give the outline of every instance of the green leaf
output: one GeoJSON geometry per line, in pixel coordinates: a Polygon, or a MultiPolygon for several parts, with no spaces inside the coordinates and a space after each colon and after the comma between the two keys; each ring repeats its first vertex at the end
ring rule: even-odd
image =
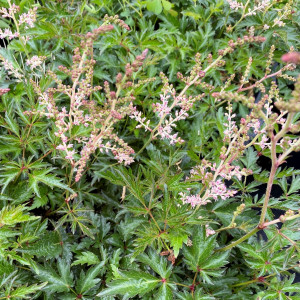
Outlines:
{"type": "Polygon", "coordinates": [[[138,256],[138,260],[148,266],[152,269],[164,279],[168,278],[171,274],[172,270],[172,265],[167,266],[169,265],[167,261],[164,257],[159,255],[154,251],[149,251],[149,256],[145,253],[142,254],[138,256]]]}
{"type": "Polygon", "coordinates": [[[174,256],[177,257],[179,253],[179,251],[182,247],[184,242],[185,243],[186,243],[188,239],[188,235],[184,229],[182,228],[175,228],[174,230],[170,230],[170,231],[167,237],[170,242],[171,247],[172,247],[174,252],[174,256]]]}
{"type": "Polygon", "coordinates": [[[249,169],[253,171],[253,173],[258,173],[260,170],[256,163],[258,159],[257,152],[251,147],[244,152],[246,152],[245,156],[240,159],[243,163],[247,169],[249,169]]]}
{"type": "Polygon", "coordinates": [[[237,246],[244,252],[246,256],[250,256],[254,258],[258,259],[262,261],[264,260],[262,256],[261,252],[259,252],[255,249],[256,248],[248,244],[241,244],[237,246]]]}
{"type": "Polygon", "coordinates": [[[47,232],[44,234],[39,236],[39,239],[33,244],[28,246],[24,245],[22,249],[18,250],[19,251],[30,255],[34,255],[38,257],[44,257],[47,259],[57,257],[61,254],[62,250],[60,243],[60,239],[58,234],[55,232],[47,232]]]}
{"type": "Polygon", "coordinates": [[[175,294],[177,295],[179,300],[195,300],[193,299],[202,300],[214,300],[218,299],[214,297],[206,294],[204,290],[201,288],[202,289],[197,288],[193,296],[190,292],[185,291],[184,293],[179,293],[175,294]]]}
{"type": "Polygon", "coordinates": [[[90,265],[99,263],[100,262],[98,257],[93,253],[89,251],[85,251],[87,252],[83,252],[79,255],[75,257],[77,258],[72,264],[72,266],[82,264],[80,265],[86,264],[90,265]]]}
{"type": "Polygon", "coordinates": [[[30,208],[31,210],[37,208],[44,206],[48,203],[48,199],[46,195],[41,195],[41,197],[35,197],[34,200],[33,204],[30,208]]]}
{"type": "Polygon", "coordinates": [[[11,226],[21,222],[24,222],[37,219],[40,217],[29,216],[31,215],[23,214],[25,210],[25,206],[24,205],[20,205],[16,207],[12,206],[7,206],[3,208],[0,212],[0,227],[4,226],[5,225],[11,226]]]}
{"type": "Polygon", "coordinates": [[[119,294],[128,296],[129,297],[133,297],[137,295],[142,296],[148,292],[156,288],[156,286],[162,281],[147,273],[139,271],[129,271],[127,272],[122,272],[121,274],[122,278],[114,280],[107,284],[108,288],[104,290],[97,295],[99,297],[111,296],[119,294]]]}
{"type": "Polygon", "coordinates": [[[293,176],[293,179],[291,184],[289,188],[288,195],[292,194],[296,192],[300,189],[300,176],[293,176]]]}
{"type": "Polygon", "coordinates": [[[7,113],[5,115],[5,121],[6,121],[8,126],[5,126],[5,127],[13,132],[19,137],[19,127],[16,121],[7,113]]]}
{"type": "Polygon", "coordinates": [[[0,28],[9,28],[10,27],[4,20],[0,20],[0,28]]]}
{"type": "Polygon", "coordinates": [[[13,265],[5,260],[0,259],[0,276],[4,275],[5,274],[11,274],[14,270],[15,269],[13,265]]]}
{"type": "Polygon", "coordinates": [[[210,258],[200,266],[202,267],[200,268],[205,269],[216,269],[221,267],[228,263],[228,262],[226,259],[228,258],[229,252],[224,252],[222,253],[216,253],[210,256],[210,258]]]}
{"type": "Polygon", "coordinates": [[[78,293],[83,294],[89,290],[94,287],[100,282],[100,278],[97,278],[96,280],[96,276],[103,270],[105,263],[105,261],[103,261],[96,266],[92,267],[88,270],[86,274],[82,271],[80,275],[80,277],[76,285],[76,289],[78,293]]]}
{"type": "Polygon", "coordinates": [[[1,181],[0,183],[3,185],[1,192],[2,194],[10,182],[16,179],[20,173],[20,169],[18,168],[12,168],[10,169],[5,169],[5,171],[0,175],[1,181]]]}
{"type": "Polygon", "coordinates": [[[46,287],[46,288],[50,293],[59,292],[68,292],[73,285],[73,275],[70,271],[70,267],[69,266],[65,260],[59,259],[58,262],[58,266],[59,274],[58,274],[54,271],[50,265],[46,266],[47,267],[38,266],[38,272],[37,277],[44,281],[48,281],[48,285],[46,287]]]}
{"type": "Polygon", "coordinates": [[[207,238],[206,235],[205,227],[203,226],[196,228],[194,233],[192,236],[192,246],[186,247],[184,247],[184,251],[183,251],[186,263],[187,263],[192,270],[197,271],[197,268],[202,268],[202,264],[206,263],[207,259],[211,256],[216,244],[216,235],[207,238]]]}
{"type": "Polygon", "coordinates": [[[159,289],[157,294],[155,295],[155,299],[160,300],[173,300],[173,294],[172,290],[168,284],[167,283],[163,283],[159,289]]]}
{"type": "Polygon", "coordinates": [[[56,187],[58,187],[62,189],[67,190],[73,193],[75,192],[70,188],[70,187],[65,184],[61,183],[61,179],[58,179],[55,175],[51,174],[47,174],[51,171],[51,169],[49,170],[34,170],[32,174],[29,174],[29,187],[36,193],[38,197],[41,197],[38,186],[38,183],[42,182],[51,188],[56,187]]]}
{"type": "Polygon", "coordinates": [[[163,7],[161,1],[162,0],[148,0],[147,3],[147,9],[152,12],[156,14],[160,14],[162,11],[163,7]]]}
{"type": "Polygon", "coordinates": [[[36,284],[29,286],[23,286],[19,287],[10,293],[10,298],[16,298],[28,299],[32,298],[27,295],[34,293],[35,293],[39,290],[40,290],[47,285],[47,282],[40,284],[36,284]]]}
{"type": "Polygon", "coordinates": [[[166,0],[161,0],[163,7],[166,11],[172,10],[171,9],[173,5],[172,3],[166,0]]]}

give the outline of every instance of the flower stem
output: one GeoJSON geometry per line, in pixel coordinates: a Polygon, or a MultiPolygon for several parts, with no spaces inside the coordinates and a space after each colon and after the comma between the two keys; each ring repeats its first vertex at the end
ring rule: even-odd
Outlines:
{"type": "Polygon", "coordinates": [[[271,153],[272,165],[270,173],[265,197],[261,213],[260,219],[259,226],[263,226],[264,221],[265,223],[265,218],[267,211],[269,201],[272,187],[277,169],[279,165],[278,164],[276,153],[276,139],[273,133],[272,132],[271,141],[271,153]]]}
{"type": "MultiPolygon", "coordinates": [[[[148,146],[155,135],[155,133],[159,128],[168,114],[166,113],[164,113],[156,127],[153,129],[149,138],[142,148],[138,151],[136,155],[138,155],[148,146]]],[[[178,97],[179,98],[185,94],[189,87],[193,85],[199,78],[201,76],[197,75],[196,75],[189,85],[186,85],[182,91],[180,93],[178,97]]],[[[223,53],[225,54],[218,56],[218,58],[206,68],[203,72],[206,73],[216,65],[227,53],[223,53]]],[[[175,102],[171,105],[170,110],[172,110],[177,104],[176,100],[175,102]]]]}
{"type": "Polygon", "coordinates": [[[256,227],[254,228],[249,232],[245,235],[239,239],[224,247],[216,250],[218,252],[222,251],[226,251],[236,246],[246,240],[250,237],[252,236],[260,230],[260,228],[256,227]]]}

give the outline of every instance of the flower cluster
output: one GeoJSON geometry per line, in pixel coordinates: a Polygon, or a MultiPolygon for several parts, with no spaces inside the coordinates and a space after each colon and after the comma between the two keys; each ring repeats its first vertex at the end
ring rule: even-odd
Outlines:
{"type": "Polygon", "coordinates": [[[214,91],[215,87],[204,81],[205,75],[210,69],[224,66],[225,62],[222,58],[228,53],[232,53],[237,46],[241,46],[246,43],[255,42],[264,42],[266,38],[259,36],[254,36],[254,28],[251,28],[249,35],[238,38],[236,42],[230,40],[227,47],[218,51],[219,56],[217,59],[213,60],[212,54],[208,54],[206,61],[208,62],[208,66],[204,69],[201,61],[201,56],[198,52],[195,57],[195,64],[188,77],[180,73],[177,74],[178,79],[185,83],[184,89],[178,94],[176,90],[169,82],[167,77],[161,71],[160,75],[163,85],[159,101],[153,104],[153,110],[157,115],[159,121],[155,127],[151,129],[150,120],[146,120],[136,108],[134,110],[130,117],[138,122],[137,129],[142,127],[151,132],[150,140],[159,137],[162,139],[166,140],[172,145],[178,143],[183,143],[184,141],[178,134],[173,132],[177,122],[185,119],[189,116],[189,112],[196,101],[200,101],[206,94],[202,93],[195,96],[188,96],[186,93],[189,87],[193,85],[209,91],[214,91]]]}
{"type": "Polygon", "coordinates": [[[41,65],[45,61],[46,57],[44,56],[36,56],[36,55],[31,58],[26,60],[26,63],[30,68],[32,70],[36,68],[41,65]]]}
{"type": "Polygon", "coordinates": [[[245,6],[242,2],[239,2],[235,0],[227,0],[228,4],[229,4],[231,9],[237,11],[240,9],[245,10],[246,12],[244,16],[256,15],[259,12],[261,12],[265,10],[271,5],[271,1],[269,0],[265,0],[257,1],[253,8],[248,7],[247,3],[245,6]]]}
{"type": "Polygon", "coordinates": [[[235,0],[227,0],[228,4],[229,4],[231,9],[237,11],[237,10],[242,9],[244,8],[244,4],[239,2],[235,0]]]}
{"type": "Polygon", "coordinates": [[[292,10],[293,4],[293,0],[289,0],[283,7],[283,8],[278,10],[277,13],[278,14],[276,18],[275,18],[273,22],[273,26],[271,27],[277,26],[281,27],[285,26],[285,23],[283,21],[293,14],[293,8],[292,10]]]}
{"type": "Polygon", "coordinates": [[[34,9],[28,9],[30,10],[26,13],[21,14],[19,17],[19,25],[25,24],[25,29],[32,28],[34,27],[34,23],[36,22],[36,15],[37,7],[32,8],[34,9]]]}
{"type": "Polygon", "coordinates": [[[14,77],[19,81],[21,81],[24,77],[22,73],[21,74],[21,70],[14,67],[12,63],[7,60],[7,59],[0,55],[0,60],[3,62],[1,63],[3,67],[7,72],[7,74],[12,76],[14,77]]]}
{"type": "MultiPolygon", "coordinates": [[[[256,13],[264,12],[268,11],[273,5],[275,5],[276,1],[267,0],[263,0],[253,1],[254,5],[251,8],[251,1],[247,1],[246,4],[235,0],[227,0],[227,2],[233,11],[237,11],[242,10],[242,16],[240,20],[244,19],[248,16],[252,16],[258,14],[256,13]]],[[[284,6],[276,9],[277,13],[277,17],[272,20],[272,24],[264,24],[263,30],[267,30],[271,27],[277,26],[281,27],[285,26],[285,20],[291,16],[294,12],[292,8],[293,6],[293,0],[289,0],[284,6]]],[[[233,27],[229,26],[228,28],[230,32],[233,27]]]]}
{"type": "Polygon", "coordinates": [[[14,38],[15,38],[19,37],[19,33],[18,32],[14,32],[14,33],[9,29],[7,28],[3,30],[1,28],[0,31],[0,38],[3,39],[8,38],[10,40],[14,38]]]}
{"type": "MultiPolygon", "coordinates": [[[[134,72],[137,72],[142,65],[146,57],[148,50],[143,51],[142,55],[137,56],[134,62],[126,65],[125,74],[119,73],[116,78],[116,91],[112,91],[108,81],[104,82],[104,87],[92,85],[93,71],[96,62],[93,58],[93,43],[99,35],[113,30],[114,26],[110,24],[104,24],[83,36],[80,47],[74,50],[72,69],[69,69],[64,66],[59,66],[59,70],[72,78],[72,85],[65,85],[53,71],[47,71],[56,83],[56,88],[49,88],[43,93],[37,84],[33,83],[36,91],[40,97],[41,110],[28,112],[28,113],[39,114],[55,121],[55,135],[60,141],[55,150],[63,151],[65,159],[69,161],[76,172],[75,181],[79,181],[85,169],[90,156],[98,149],[102,153],[112,153],[115,159],[120,163],[127,165],[132,163],[134,150],[114,132],[114,124],[120,121],[127,115],[134,113],[132,90],[135,86],[132,80],[134,72]],[[55,96],[57,93],[66,95],[70,101],[69,105],[59,108],[56,103],[55,96]],[[102,105],[97,104],[92,98],[93,93],[98,92],[103,89],[105,100],[102,105]],[[124,97],[119,96],[121,92],[125,93],[124,97]]],[[[42,63],[44,57],[33,57],[27,63],[32,69],[42,63]]],[[[106,17],[107,21],[112,21],[125,27],[123,23],[115,17],[111,18],[106,17]]]]}
{"type": "MultiPolygon", "coordinates": [[[[9,7],[8,9],[4,7],[0,8],[0,13],[3,18],[10,18],[14,21],[17,28],[17,32],[12,32],[11,29],[6,28],[3,32],[1,28],[0,30],[0,38],[2,39],[6,38],[11,39],[18,37],[20,37],[19,27],[22,25],[26,25],[23,27],[26,29],[35,27],[34,26],[35,21],[36,23],[36,17],[37,7],[32,8],[26,13],[20,14],[17,19],[16,14],[20,12],[20,7],[14,4],[13,3],[12,5],[10,0],[8,0],[9,7]]],[[[26,38],[22,38],[25,40],[26,42],[26,38]]]]}
{"type": "Polygon", "coordinates": [[[11,90],[9,88],[0,88],[0,96],[2,96],[2,95],[7,93],[11,90]]]}
{"type": "Polygon", "coordinates": [[[193,207],[206,204],[212,200],[210,199],[219,200],[217,199],[225,200],[235,195],[238,192],[227,188],[223,180],[231,180],[233,176],[240,180],[242,176],[246,176],[252,173],[251,171],[244,168],[242,169],[237,165],[231,165],[232,161],[228,161],[222,160],[218,167],[216,163],[211,163],[205,160],[203,160],[201,164],[196,166],[190,170],[190,177],[187,178],[186,181],[200,181],[202,186],[202,190],[206,190],[203,195],[199,194],[193,195],[185,193],[181,193],[181,200],[185,203],[189,203],[193,207]]]}
{"type": "Polygon", "coordinates": [[[206,233],[206,237],[210,237],[208,236],[212,235],[216,233],[213,229],[210,228],[208,224],[206,224],[205,227],[206,233]]]}
{"type": "Polygon", "coordinates": [[[10,7],[8,9],[3,7],[1,8],[0,9],[0,13],[3,18],[14,18],[14,15],[19,12],[20,8],[20,7],[14,4],[11,5],[11,4],[10,0],[8,0],[8,3],[10,7]]]}
{"type": "MultiPolygon", "coordinates": [[[[214,92],[213,97],[228,100],[227,112],[225,117],[223,136],[223,146],[220,152],[220,161],[213,164],[203,160],[201,165],[194,167],[190,172],[190,176],[185,180],[192,181],[200,181],[202,187],[201,192],[195,195],[188,193],[181,193],[181,198],[184,203],[189,203],[192,207],[204,205],[212,200],[220,199],[224,200],[235,195],[237,191],[226,188],[225,180],[231,180],[233,176],[240,180],[244,176],[251,174],[251,170],[242,169],[237,165],[231,164],[244,154],[245,149],[254,144],[260,146],[262,150],[267,147],[271,149],[274,144],[274,135],[272,130],[276,124],[282,127],[285,133],[288,130],[295,132],[299,132],[300,128],[300,124],[291,124],[291,117],[285,117],[287,112],[295,113],[300,110],[299,90],[300,80],[293,93],[294,98],[288,103],[284,102],[279,96],[279,91],[275,82],[272,80],[271,87],[268,92],[264,84],[265,80],[276,75],[293,80],[293,78],[287,77],[283,72],[287,70],[292,70],[296,67],[291,63],[283,67],[278,71],[272,74],[269,68],[274,50],[272,45],[266,67],[265,75],[261,80],[257,80],[255,84],[244,87],[248,82],[249,71],[252,62],[251,58],[240,81],[240,85],[236,92],[228,92],[223,89],[219,92],[214,92]],[[250,113],[246,118],[242,118],[239,125],[235,120],[236,114],[233,113],[231,100],[240,101],[251,109],[250,113]],[[262,94],[261,100],[253,97],[246,97],[240,93],[253,88],[259,88],[262,94]],[[286,110],[278,114],[273,112],[273,107],[272,102],[274,98],[276,100],[275,105],[282,110],[286,110]]],[[[276,142],[285,151],[295,150],[299,145],[299,139],[293,139],[285,137],[283,133],[277,135],[276,142]]],[[[295,61],[299,58],[294,51],[282,57],[286,62],[295,61]]]]}
{"type": "MultiPolygon", "coordinates": [[[[230,180],[233,176],[240,180],[244,176],[251,174],[251,170],[241,169],[236,165],[232,165],[232,162],[244,154],[245,149],[254,144],[260,146],[262,150],[267,147],[274,153],[277,144],[284,151],[282,155],[275,159],[277,162],[277,167],[292,150],[296,151],[300,150],[300,139],[296,138],[292,139],[284,134],[289,131],[296,133],[300,131],[300,123],[293,124],[292,120],[295,113],[300,111],[300,75],[293,91],[293,98],[288,102],[284,102],[279,96],[279,91],[275,82],[273,81],[268,92],[262,82],[267,78],[274,76],[279,76],[284,77],[283,71],[288,70],[292,70],[296,66],[290,65],[285,66],[275,73],[268,75],[270,72],[269,68],[270,62],[267,62],[265,77],[252,86],[245,88],[242,87],[248,81],[244,80],[249,72],[247,69],[241,81],[243,83],[238,89],[237,93],[222,91],[213,96],[228,100],[228,113],[225,114],[227,120],[224,124],[225,128],[223,141],[224,145],[221,151],[219,163],[210,163],[205,160],[202,161],[202,164],[195,167],[190,171],[190,177],[185,180],[191,181],[200,181],[202,186],[201,192],[193,196],[189,193],[181,193],[181,198],[184,203],[189,203],[193,207],[203,205],[211,201],[210,198],[216,200],[219,198],[224,200],[234,196],[237,191],[231,190],[226,187],[224,180],[230,180]],[[242,118],[239,127],[234,119],[236,115],[232,113],[232,107],[230,103],[231,100],[240,101],[252,110],[246,118],[242,118]],[[260,100],[256,101],[253,97],[247,97],[240,94],[240,92],[255,87],[259,88],[263,95],[260,100]],[[284,110],[279,114],[273,112],[272,99],[278,100],[274,103],[280,110],[284,110]],[[277,124],[282,128],[275,136],[274,129],[277,124]],[[286,117],[284,116],[288,113],[291,113],[286,117]],[[249,138],[253,140],[248,143],[249,138]]],[[[298,61],[298,53],[292,52],[283,56],[285,62],[298,61]]],[[[271,58],[274,49],[271,49],[270,56],[271,58]]]]}

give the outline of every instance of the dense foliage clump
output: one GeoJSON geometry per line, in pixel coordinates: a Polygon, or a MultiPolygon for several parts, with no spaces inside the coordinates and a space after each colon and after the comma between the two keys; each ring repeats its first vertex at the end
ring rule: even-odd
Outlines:
{"type": "Polygon", "coordinates": [[[300,287],[296,277],[299,272],[299,211],[300,169],[296,164],[300,147],[299,3],[291,0],[228,1],[107,0],[69,1],[0,0],[0,65],[0,299],[235,299],[299,299],[300,287]]]}

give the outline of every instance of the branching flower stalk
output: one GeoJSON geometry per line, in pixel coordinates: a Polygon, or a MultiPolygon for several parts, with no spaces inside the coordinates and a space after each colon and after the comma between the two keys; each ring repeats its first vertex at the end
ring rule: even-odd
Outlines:
{"type": "Polygon", "coordinates": [[[228,27],[228,31],[232,32],[235,27],[242,22],[243,19],[248,16],[255,15],[259,12],[264,12],[271,8],[273,4],[272,1],[268,0],[264,0],[258,1],[259,2],[255,5],[254,5],[252,9],[248,7],[251,3],[251,1],[249,0],[244,4],[235,0],[227,0],[228,4],[229,4],[231,9],[235,11],[237,11],[242,8],[242,15],[238,21],[236,22],[234,26],[230,26],[228,27]]]}
{"type": "MultiPolygon", "coordinates": [[[[218,167],[216,165],[203,160],[201,164],[192,169],[188,181],[201,181],[203,187],[197,195],[190,195],[186,193],[180,193],[184,203],[190,203],[195,209],[191,216],[193,216],[199,208],[214,199],[226,199],[233,196],[237,191],[229,190],[219,178],[230,179],[233,175],[239,179],[244,175],[251,174],[251,170],[241,170],[236,166],[232,166],[231,163],[242,155],[246,149],[255,144],[260,146],[262,150],[266,147],[270,148],[271,153],[272,165],[260,218],[259,224],[249,232],[238,240],[219,250],[224,251],[236,246],[250,237],[260,230],[265,228],[266,224],[265,220],[272,187],[277,169],[291,152],[300,150],[300,139],[291,139],[285,135],[289,132],[296,133],[300,131],[300,122],[292,124],[296,112],[300,110],[300,75],[295,85],[295,89],[292,93],[293,97],[289,102],[285,102],[279,97],[276,85],[273,83],[268,94],[262,83],[267,75],[257,84],[252,85],[251,88],[258,87],[264,95],[257,104],[252,96],[249,98],[239,94],[242,90],[249,73],[251,63],[249,63],[242,80],[242,84],[239,88],[236,93],[222,91],[218,93],[213,93],[213,96],[228,101],[228,114],[227,114],[228,123],[223,124],[228,128],[224,133],[225,137],[218,167]],[[235,116],[232,112],[230,102],[233,98],[236,101],[240,101],[252,110],[251,114],[245,119],[241,119],[240,128],[238,128],[233,120],[235,116]],[[282,111],[280,115],[272,112],[271,98],[276,98],[275,105],[282,111]],[[281,146],[283,153],[277,157],[276,150],[277,145],[281,146]],[[255,135],[251,142],[247,143],[250,138],[249,134],[249,130],[253,130],[255,135]],[[282,126],[281,130],[276,134],[274,132],[276,123],[282,126]],[[261,140],[258,144],[256,141],[261,135],[261,140]],[[260,118],[264,120],[263,128],[260,119],[260,118]],[[288,113],[286,120],[282,117],[288,113]],[[266,142],[270,139],[270,143],[266,142]],[[205,191],[204,195],[201,194],[205,191]]],[[[274,73],[275,74],[291,80],[295,80],[281,72],[295,69],[294,61],[298,61],[298,56],[293,52],[283,57],[284,62],[291,63],[274,73]]],[[[231,224],[225,229],[230,229],[234,227],[234,218],[231,224]]],[[[269,64],[267,61],[266,74],[268,74],[269,64]]],[[[270,58],[272,57],[273,49],[270,50],[270,58]]],[[[281,220],[285,219],[291,216],[283,216],[281,220]]]]}
{"type": "Polygon", "coordinates": [[[0,38],[7,38],[12,39],[18,37],[21,43],[27,57],[28,58],[29,58],[29,54],[27,49],[26,48],[26,43],[29,38],[28,36],[24,38],[24,37],[21,36],[20,26],[25,23],[25,29],[34,27],[34,24],[36,20],[36,13],[37,9],[36,5],[32,10],[31,8],[27,13],[20,14],[17,20],[16,15],[16,13],[20,11],[20,7],[14,4],[13,3],[12,5],[10,0],[8,0],[9,9],[3,8],[5,7],[0,8],[0,12],[4,18],[11,18],[13,21],[16,27],[16,31],[14,34],[10,29],[6,29],[3,33],[1,29],[0,30],[0,38]]]}
{"type": "Polygon", "coordinates": [[[163,95],[161,95],[161,100],[163,104],[158,103],[154,106],[154,110],[159,114],[159,121],[154,128],[149,127],[149,120],[145,123],[145,118],[141,118],[139,113],[135,112],[131,117],[139,122],[138,128],[142,127],[151,132],[149,139],[144,144],[137,154],[139,154],[149,145],[151,141],[159,136],[163,139],[169,139],[171,144],[182,143],[183,140],[175,134],[171,135],[172,127],[176,126],[174,123],[179,120],[183,120],[188,116],[188,112],[195,101],[199,101],[206,94],[201,94],[195,97],[187,97],[186,94],[187,90],[192,86],[199,86],[211,90],[215,87],[213,87],[203,81],[203,79],[210,70],[216,67],[224,66],[225,62],[223,59],[228,53],[232,53],[236,47],[250,42],[261,42],[265,41],[265,38],[260,36],[254,36],[254,29],[251,28],[249,36],[245,36],[241,38],[238,38],[235,43],[232,39],[228,43],[228,47],[218,51],[219,56],[213,61],[211,53],[208,55],[207,60],[209,64],[203,71],[200,60],[200,54],[196,54],[196,64],[192,70],[189,77],[184,77],[180,72],[177,77],[182,80],[186,84],[182,91],[177,96],[175,90],[172,85],[169,84],[167,79],[163,73],[160,74],[164,85],[162,89],[163,95]],[[175,112],[175,118],[169,116],[173,109],[179,106],[182,110],[175,112]],[[173,101],[171,105],[168,103],[171,98],[173,101]],[[170,119],[166,120],[168,116],[170,119]]]}
{"type": "Polygon", "coordinates": [[[133,77],[133,73],[138,71],[143,64],[147,54],[147,48],[141,55],[137,56],[134,62],[126,65],[125,74],[119,73],[116,78],[117,92],[111,90],[108,82],[104,82],[104,89],[105,99],[103,105],[97,105],[95,101],[90,99],[93,93],[101,90],[102,86],[92,86],[93,69],[96,62],[93,58],[93,44],[98,36],[114,29],[114,26],[108,23],[114,23],[128,30],[130,29],[125,23],[116,16],[112,17],[105,16],[103,25],[83,36],[80,47],[74,50],[72,70],[60,65],[59,70],[71,77],[72,81],[72,86],[65,85],[57,76],[53,71],[47,71],[56,83],[57,87],[53,88],[49,88],[46,92],[42,92],[37,84],[32,82],[43,106],[42,110],[27,112],[33,114],[38,114],[55,119],[56,130],[55,134],[62,142],[55,148],[65,152],[65,159],[70,161],[71,167],[69,182],[70,185],[75,170],[76,172],[75,182],[79,181],[91,154],[92,154],[98,149],[102,152],[111,152],[118,161],[127,165],[133,162],[131,155],[135,151],[113,132],[114,124],[132,112],[133,108],[132,100],[133,102],[132,90],[136,87],[154,80],[149,79],[135,83],[130,81],[133,77]],[[64,94],[68,97],[70,102],[69,112],[65,106],[60,111],[55,102],[54,94],[58,92],[64,94]],[[79,156],[76,152],[81,142],[84,145],[79,156]],[[89,132],[89,136],[79,133],[84,127],[89,132]],[[121,91],[126,95],[120,98],[121,91]],[[76,135],[74,130],[76,126],[76,135]]]}
{"type": "MultiPolygon", "coordinates": [[[[265,222],[262,227],[264,228],[258,227],[260,226],[255,227],[245,235],[243,236],[239,239],[224,247],[217,250],[218,252],[221,251],[226,251],[238,245],[252,236],[262,229],[264,229],[272,225],[279,223],[284,223],[284,222],[296,219],[300,217],[300,214],[295,214],[297,215],[293,215],[289,216],[283,215],[279,218],[269,222],[265,222]]],[[[289,215],[289,214],[290,213],[286,214],[289,215]]]]}
{"type": "MultiPolygon", "coordinates": [[[[274,134],[274,128],[271,120],[278,115],[274,114],[270,119],[266,119],[267,123],[266,130],[271,141],[269,146],[271,150],[271,156],[272,164],[263,205],[261,212],[259,224],[244,236],[225,247],[218,251],[225,251],[241,243],[253,235],[260,230],[266,228],[271,225],[290,220],[294,220],[300,216],[299,214],[295,214],[291,211],[286,212],[286,214],[275,220],[266,222],[266,216],[272,188],[276,172],[278,168],[285,160],[291,152],[300,150],[300,137],[293,140],[285,136],[289,132],[296,133],[300,131],[300,122],[293,124],[293,120],[296,112],[300,110],[300,76],[299,76],[295,85],[295,89],[292,93],[293,97],[288,103],[281,100],[276,102],[275,104],[277,108],[282,109],[288,112],[288,115],[280,131],[276,134],[274,134]],[[276,146],[280,144],[284,150],[283,153],[277,156],[276,151],[276,146]]],[[[292,53],[290,54],[291,60],[297,55],[292,53]]],[[[287,57],[287,63],[289,60],[287,57]]]]}

